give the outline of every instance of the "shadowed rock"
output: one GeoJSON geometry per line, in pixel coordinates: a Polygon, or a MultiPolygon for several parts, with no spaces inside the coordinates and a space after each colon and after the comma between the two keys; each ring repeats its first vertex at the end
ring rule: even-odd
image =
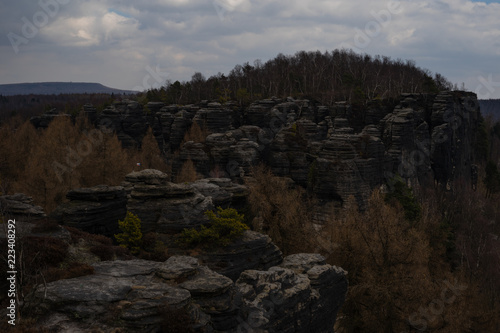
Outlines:
{"type": "Polygon", "coordinates": [[[90,233],[112,236],[119,231],[118,226],[118,221],[123,220],[126,214],[126,194],[124,188],[120,186],[115,186],[99,185],[91,188],[82,188],[69,191],[66,196],[70,201],[62,204],[57,207],[51,215],[60,224],[71,226],[90,233]]]}

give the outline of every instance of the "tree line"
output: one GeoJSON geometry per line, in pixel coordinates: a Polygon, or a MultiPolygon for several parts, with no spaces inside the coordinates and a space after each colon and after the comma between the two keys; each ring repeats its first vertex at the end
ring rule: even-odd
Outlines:
{"type": "Polygon", "coordinates": [[[235,66],[227,75],[220,73],[207,79],[201,72],[196,72],[188,82],[168,81],[162,88],[148,90],[141,97],[143,101],[161,101],[171,104],[186,104],[195,103],[201,100],[218,100],[222,102],[233,99],[243,105],[255,100],[274,96],[281,97],[310,98],[315,99],[328,106],[337,101],[346,101],[356,104],[364,104],[369,100],[396,97],[403,93],[436,93],[442,90],[450,90],[455,88],[445,77],[437,73],[433,75],[429,70],[418,68],[413,60],[392,59],[386,56],[371,56],[367,54],[358,54],[350,50],[343,49],[323,52],[318,51],[312,52],[301,51],[293,55],[278,54],[275,58],[264,63],[259,60],[254,61],[252,66],[249,62],[235,66]]]}
{"type": "Polygon", "coordinates": [[[119,185],[129,172],[150,168],[167,171],[167,166],[150,127],[145,135],[140,148],[124,149],[114,131],[104,128],[95,128],[84,115],[74,118],[61,116],[54,119],[45,130],[36,130],[28,120],[20,123],[18,118],[13,118],[7,123],[0,127],[0,192],[7,194],[19,192],[32,196],[36,204],[42,206],[47,214],[65,200],[65,194],[72,188],[89,187],[101,184],[112,185],[119,185]]]}
{"type": "Polygon", "coordinates": [[[53,109],[70,114],[76,115],[83,105],[88,104],[94,105],[98,111],[103,109],[114,101],[122,98],[122,95],[108,94],[70,94],[48,95],[37,95],[31,94],[29,95],[20,95],[6,96],[0,95],[0,125],[4,122],[13,117],[20,117],[24,120],[36,116],[53,109]]]}

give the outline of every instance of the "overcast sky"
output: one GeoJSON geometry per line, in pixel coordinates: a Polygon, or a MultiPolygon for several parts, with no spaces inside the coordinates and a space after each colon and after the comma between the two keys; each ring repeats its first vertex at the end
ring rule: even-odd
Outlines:
{"type": "Polygon", "coordinates": [[[279,54],[293,54],[298,51],[328,51],[338,48],[351,48],[357,52],[415,60],[418,66],[441,74],[460,86],[463,82],[468,90],[474,91],[482,98],[500,98],[500,4],[496,1],[444,0],[404,0],[398,1],[376,0],[285,0],[268,1],[260,0],[154,0],[141,2],[129,0],[80,1],[76,0],[0,0],[0,83],[12,83],[54,81],[97,82],[114,88],[133,89],[157,87],[167,80],[189,80],[194,72],[199,71],[207,77],[221,72],[227,74],[235,65],[260,59],[263,63],[279,54]]]}

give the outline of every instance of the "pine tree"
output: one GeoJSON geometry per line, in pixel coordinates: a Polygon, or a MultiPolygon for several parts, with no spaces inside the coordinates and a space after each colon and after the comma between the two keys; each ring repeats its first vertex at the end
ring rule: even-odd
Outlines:
{"type": "Polygon", "coordinates": [[[116,234],[115,237],[118,242],[122,247],[130,249],[132,253],[137,254],[140,250],[142,243],[141,221],[138,216],[128,211],[124,220],[119,222],[118,220],[119,228],[123,233],[116,234]]]}

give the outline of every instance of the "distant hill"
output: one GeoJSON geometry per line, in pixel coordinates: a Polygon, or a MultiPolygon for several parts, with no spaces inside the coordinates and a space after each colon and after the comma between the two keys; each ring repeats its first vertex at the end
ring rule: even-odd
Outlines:
{"type": "Polygon", "coordinates": [[[37,95],[68,94],[99,93],[112,94],[110,93],[119,94],[134,94],[138,91],[114,89],[98,83],[72,82],[42,82],[38,83],[30,83],[8,84],[0,84],[0,95],[6,96],[19,95],[28,95],[33,94],[37,95]]]}
{"type": "Polygon", "coordinates": [[[496,121],[500,121],[500,99],[490,99],[488,100],[479,100],[480,109],[483,116],[492,115],[494,120],[496,121]]]}

